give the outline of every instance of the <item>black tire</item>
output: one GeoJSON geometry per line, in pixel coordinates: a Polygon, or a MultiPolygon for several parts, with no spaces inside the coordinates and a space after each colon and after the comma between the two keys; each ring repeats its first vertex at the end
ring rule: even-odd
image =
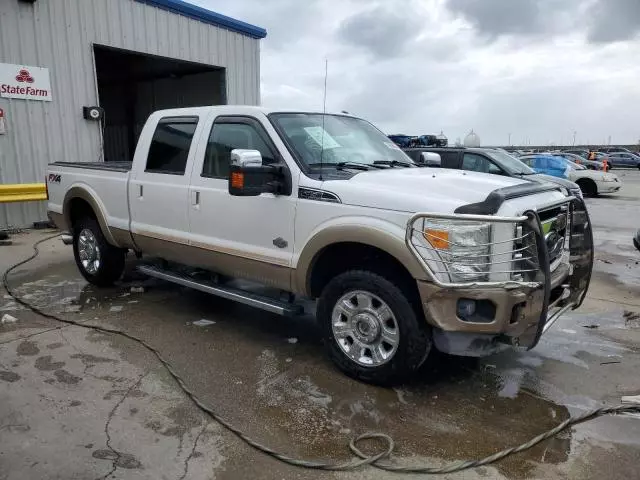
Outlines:
{"type": "Polygon", "coordinates": [[[101,287],[111,286],[115,282],[122,276],[125,265],[126,250],[115,247],[109,244],[106,240],[96,219],[89,217],[85,217],[80,220],[74,225],[73,232],[73,245],[74,257],[77,265],[80,272],[87,281],[92,284],[101,287]],[[79,247],[79,243],[80,233],[84,230],[89,230],[95,238],[99,250],[100,258],[100,264],[95,273],[87,271],[80,258],[79,247]]]}
{"type": "Polygon", "coordinates": [[[598,194],[597,186],[593,180],[587,179],[581,179],[576,182],[582,191],[584,196],[589,197],[596,197],[598,194]]]}
{"type": "Polygon", "coordinates": [[[367,271],[353,270],[341,274],[332,279],[324,288],[318,302],[317,316],[322,332],[324,343],[329,357],[339,369],[350,377],[369,383],[386,386],[402,382],[418,369],[425,361],[431,349],[431,334],[430,329],[418,308],[395,284],[378,274],[367,271]],[[349,358],[338,343],[332,329],[332,313],[335,305],[341,297],[351,291],[364,291],[374,295],[387,304],[393,313],[399,333],[399,339],[395,354],[384,364],[377,366],[364,366],[349,358]]]}
{"type": "Polygon", "coordinates": [[[607,170],[605,171],[609,171],[613,170],[613,164],[610,162],[608,162],[607,165],[607,170]]]}

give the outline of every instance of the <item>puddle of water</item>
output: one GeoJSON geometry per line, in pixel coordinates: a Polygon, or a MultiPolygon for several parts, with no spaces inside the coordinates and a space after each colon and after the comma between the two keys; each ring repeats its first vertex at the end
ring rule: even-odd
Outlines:
{"type": "MultiPolygon", "coordinates": [[[[621,312],[593,315],[572,314],[561,320],[562,328],[548,332],[536,350],[527,353],[511,352],[506,356],[491,357],[483,363],[495,365],[490,374],[482,372],[483,362],[447,357],[439,358],[441,364],[429,365],[424,378],[396,389],[381,389],[350,380],[313,355],[323,354],[298,331],[295,337],[278,331],[273,343],[263,342],[263,331],[269,331],[271,327],[257,326],[258,313],[246,318],[249,310],[237,308],[216,317],[216,339],[202,335],[206,342],[224,341],[235,338],[255,362],[239,366],[227,365],[237,381],[225,383],[230,389],[247,394],[242,413],[261,420],[250,428],[291,443],[291,447],[318,456],[340,456],[350,436],[370,430],[383,431],[392,435],[402,450],[401,455],[421,455],[452,460],[485,455],[527,440],[568,417],[570,409],[591,408],[598,403],[589,397],[563,391],[554,381],[541,379],[540,371],[556,361],[585,370],[589,368],[587,354],[605,359],[618,358],[630,350],[598,335],[598,330],[587,330],[581,325],[598,323],[603,328],[627,328],[621,312]],[[304,348],[293,347],[286,338],[296,338],[304,348]],[[247,339],[237,339],[238,330],[247,330],[247,339]],[[309,344],[313,354],[305,357],[309,344]]],[[[108,292],[95,291],[80,279],[61,284],[59,279],[44,277],[45,284],[22,286],[23,292],[53,309],[71,305],[106,311],[122,292],[116,289],[108,292]]],[[[180,298],[174,288],[171,295],[161,290],[147,293],[131,309],[140,308],[144,317],[151,314],[182,319],[173,323],[183,331],[196,331],[184,327],[184,314],[194,315],[196,319],[208,314],[194,310],[191,300],[180,298]]],[[[517,461],[497,467],[513,476],[525,476],[534,469],[531,460],[558,463],[566,461],[571,450],[571,433],[542,449],[523,454],[517,461]]],[[[207,371],[212,384],[225,381],[224,368],[207,371]]],[[[173,328],[169,321],[162,328],[173,328]]]]}

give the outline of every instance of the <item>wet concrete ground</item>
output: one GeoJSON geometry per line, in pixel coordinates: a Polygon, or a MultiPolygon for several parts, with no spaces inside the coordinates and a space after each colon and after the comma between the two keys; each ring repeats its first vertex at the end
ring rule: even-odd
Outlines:
{"type": "MultiPolygon", "coordinates": [[[[19,294],[48,311],[79,322],[115,327],[140,336],[160,350],[199,397],[252,436],[270,446],[306,459],[347,459],[349,439],[370,429],[390,434],[397,441],[396,458],[408,463],[440,465],[448,461],[476,458],[525,441],[574,414],[597,406],[619,404],[621,395],[640,395],[640,254],[631,244],[631,233],[640,226],[640,171],[618,170],[624,185],[621,193],[588,201],[595,229],[597,251],[594,277],[586,304],[560,320],[531,352],[508,352],[478,361],[439,355],[430,360],[420,377],[397,389],[382,389],[352,381],[336,371],[324,356],[313,319],[292,320],[274,316],[199,293],[151,281],[144,293],[131,293],[129,282],[110,290],[96,290],[81,279],[72,260],[71,249],[55,239],[42,246],[42,255],[10,277],[19,294]],[[216,322],[204,327],[192,324],[202,318],[216,322]]],[[[336,478],[379,479],[393,476],[368,467],[352,473],[322,473],[291,468],[254,451],[194,407],[151,354],[129,340],[74,326],[64,326],[31,313],[0,294],[0,315],[7,313],[17,318],[17,323],[0,325],[0,479],[127,479],[336,478]]],[[[640,418],[606,417],[579,426],[524,453],[490,466],[444,477],[464,479],[521,478],[640,479],[640,418]]],[[[31,253],[30,247],[43,233],[14,236],[14,245],[0,247],[0,270],[31,253]]]]}

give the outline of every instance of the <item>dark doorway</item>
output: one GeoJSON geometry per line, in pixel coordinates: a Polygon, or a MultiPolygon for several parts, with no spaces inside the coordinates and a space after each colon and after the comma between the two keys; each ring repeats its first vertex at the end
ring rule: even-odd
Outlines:
{"type": "Polygon", "coordinates": [[[96,45],[94,45],[97,82],[100,106],[105,110],[103,129],[103,149],[105,161],[132,161],[137,140],[147,118],[153,111],[161,109],[226,104],[226,77],[224,68],[161,57],[96,45]]]}

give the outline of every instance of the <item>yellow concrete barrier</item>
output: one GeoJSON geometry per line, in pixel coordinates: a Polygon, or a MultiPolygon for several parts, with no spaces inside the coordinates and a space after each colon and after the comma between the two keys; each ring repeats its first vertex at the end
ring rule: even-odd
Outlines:
{"type": "Polygon", "coordinates": [[[43,201],[47,199],[46,183],[33,183],[31,184],[12,184],[0,185],[0,203],[35,201],[43,201]]]}

